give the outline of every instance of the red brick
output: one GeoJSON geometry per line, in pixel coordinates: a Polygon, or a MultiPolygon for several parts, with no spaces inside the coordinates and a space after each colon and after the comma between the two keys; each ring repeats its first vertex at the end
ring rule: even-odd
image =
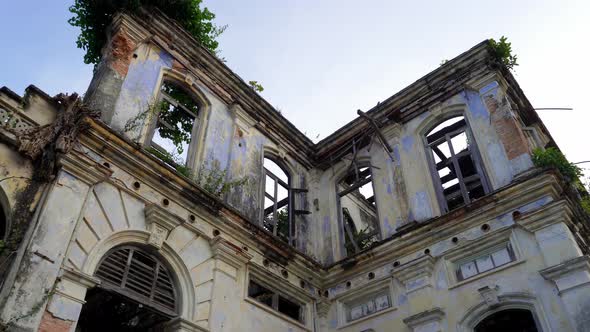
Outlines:
{"type": "Polygon", "coordinates": [[[49,312],[45,311],[42,318],[41,322],[39,326],[39,332],[69,332],[74,322],[67,320],[60,319],[54,316],[49,312]]]}

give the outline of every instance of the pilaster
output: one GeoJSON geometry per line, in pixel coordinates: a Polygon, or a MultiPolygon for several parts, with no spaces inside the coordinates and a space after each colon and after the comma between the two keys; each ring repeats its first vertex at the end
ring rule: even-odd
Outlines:
{"type": "Polygon", "coordinates": [[[577,331],[587,331],[590,326],[590,318],[587,314],[588,300],[590,297],[590,256],[580,256],[539,271],[542,276],[546,279],[554,282],[568,314],[571,322],[573,322],[577,331]]]}

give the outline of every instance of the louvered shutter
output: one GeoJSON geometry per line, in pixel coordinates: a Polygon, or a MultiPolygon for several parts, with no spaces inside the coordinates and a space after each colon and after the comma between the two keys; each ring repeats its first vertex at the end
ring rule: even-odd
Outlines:
{"type": "Polygon", "coordinates": [[[160,259],[136,247],[121,247],[112,251],[102,260],[95,275],[102,281],[102,287],[111,289],[141,302],[143,302],[163,311],[170,315],[176,315],[176,290],[170,273],[165,265],[160,262],[160,259]]]}

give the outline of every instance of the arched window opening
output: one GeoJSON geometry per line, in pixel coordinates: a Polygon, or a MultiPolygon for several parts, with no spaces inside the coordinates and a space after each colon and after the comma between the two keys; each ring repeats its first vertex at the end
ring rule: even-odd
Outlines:
{"type": "Polygon", "coordinates": [[[82,309],[77,330],[82,332],[115,331],[133,332],[146,331],[157,331],[161,324],[177,316],[178,309],[176,288],[172,275],[166,265],[159,257],[137,247],[133,246],[122,246],[110,251],[101,261],[95,275],[101,282],[99,286],[88,291],[86,297],[86,302],[82,309]]]}
{"type": "Polygon", "coordinates": [[[524,309],[507,309],[495,313],[487,317],[479,323],[477,325],[474,330],[476,332],[494,332],[498,331],[507,332],[535,332],[539,331],[533,315],[531,311],[524,309]]]}
{"type": "Polygon", "coordinates": [[[439,185],[438,191],[443,210],[449,211],[469,203],[474,200],[483,196],[489,191],[485,179],[475,144],[466,122],[464,116],[457,116],[440,123],[426,134],[426,140],[432,162],[432,171],[435,182],[439,185]]]}
{"type": "Polygon", "coordinates": [[[193,96],[182,87],[170,81],[164,81],[161,87],[156,110],[158,113],[154,131],[151,140],[150,151],[163,161],[176,168],[179,166],[190,166],[189,161],[194,158],[195,150],[195,142],[193,139],[196,135],[198,124],[198,118],[200,109],[199,104],[193,96]]]}
{"type": "Polygon", "coordinates": [[[367,166],[353,167],[350,171],[337,185],[341,224],[344,229],[344,234],[345,240],[344,247],[348,256],[352,255],[369,247],[374,243],[380,240],[380,232],[378,224],[377,210],[372,179],[371,167],[367,166]]]}
{"type": "Polygon", "coordinates": [[[289,244],[293,244],[294,232],[292,221],[290,179],[289,174],[281,167],[271,159],[264,157],[264,196],[263,217],[262,224],[265,229],[289,244]]]}

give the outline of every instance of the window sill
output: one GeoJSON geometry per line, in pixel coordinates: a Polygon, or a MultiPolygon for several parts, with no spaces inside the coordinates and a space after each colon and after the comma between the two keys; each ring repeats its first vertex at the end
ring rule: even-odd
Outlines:
{"type": "Polygon", "coordinates": [[[447,288],[450,290],[464,285],[474,281],[488,276],[493,274],[520,264],[524,263],[526,260],[522,259],[521,260],[517,260],[498,267],[494,269],[485,272],[464,280],[457,282],[449,287],[447,288]]]}
{"type": "Polygon", "coordinates": [[[311,329],[307,326],[300,322],[277,311],[259,302],[248,297],[247,296],[244,300],[249,303],[254,305],[261,309],[266,311],[271,314],[283,320],[295,325],[300,328],[304,329],[306,331],[311,332],[311,329]]]}
{"type": "Polygon", "coordinates": [[[383,314],[391,312],[397,310],[397,307],[392,307],[385,309],[355,320],[347,322],[341,325],[337,328],[338,330],[349,327],[358,323],[366,321],[383,314]]]}

